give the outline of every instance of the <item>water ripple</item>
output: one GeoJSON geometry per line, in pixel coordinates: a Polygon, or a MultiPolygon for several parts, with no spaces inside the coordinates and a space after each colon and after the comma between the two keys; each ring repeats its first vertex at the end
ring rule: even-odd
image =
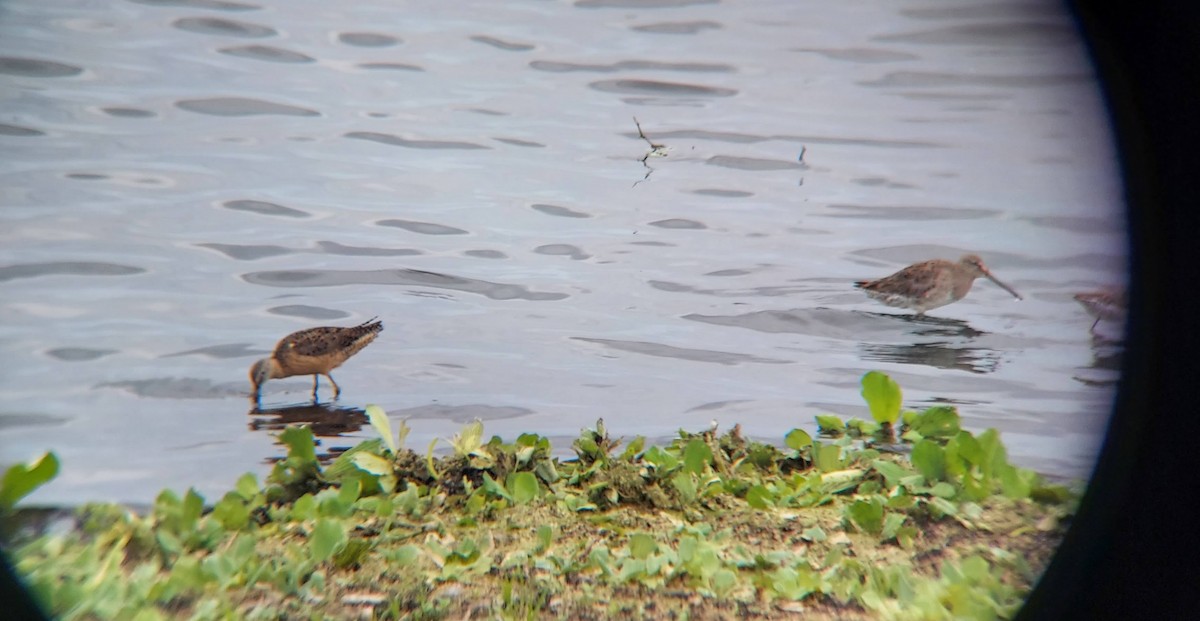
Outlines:
{"type": "Polygon", "coordinates": [[[535,210],[549,215],[562,217],[575,218],[591,218],[591,215],[583,212],[573,210],[569,208],[550,204],[534,204],[530,207],[535,210]]]}
{"type": "Polygon", "coordinates": [[[252,98],[238,97],[216,97],[209,98],[182,100],[178,101],[174,104],[182,109],[196,113],[217,116],[283,115],[309,117],[321,115],[317,112],[309,109],[266,101],[252,98]]]}
{"type": "Polygon", "coordinates": [[[391,35],[379,33],[363,32],[345,32],[338,35],[338,40],[345,44],[358,47],[384,47],[393,46],[402,43],[400,39],[391,35]]]}
{"type": "Polygon", "coordinates": [[[570,337],[575,340],[599,344],[614,349],[646,355],[720,364],[725,365],[736,365],[744,363],[790,364],[794,361],[755,356],[746,354],[709,350],[676,347],[659,343],[639,341],[630,341],[576,337],[570,337]]]}
{"type": "Polygon", "coordinates": [[[143,268],[103,262],[45,262],[41,263],[16,264],[0,267],[0,282],[8,281],[23,278],[31,278],[55,275],[95,276],[123,276],[144,273],[148,271],[143,268]]]}
{"type": "Polygon", "coordinates": [[[301,53],[266,45],[248,45],[222,48],[219,52],[227,55],[271,62],[286,63],[310,63],[315,62],[314,58],[301,53]]]}
{"type": "Polygon", "coordinates": [[[178,29],[201,34],[212,34],[246,38],[265,38],[277,35],[277,31],[270,27],[222,18],[196,17],[189,17],[176,20],[172,25],[178,29]]]}
{"type": "Polygon", "coordinates": [[[521,299],[535,301],[554,301],[568,298],[568,294],[532,291],[524,286],[498,283],[425,271],[408,269],[358,271],[346,270],[283,270],[245,273],[242,278],[249,283],[277,287],[323,287],[356,284],[379,285],[424,286],[476,294],[497,300],[521,299]]]}
{"type": "Polygon", "coordinates": [[[38,59],[11,57],[0,57],[0,74],[5,74],[32,77],[41,77],[50,78],[76,76],[84,70],[80,67],[52,61],[38,59]]]}
{"type": "Polygon", "coordinates": [[[354,139],[365,140],[395,146],[424,149],[490,149],[490,147],[470,142],[452,141],[418,140],[410,140],[392,134],[373,132],[346,132],[345,137],[354,139]]]}
{"type": "Polygon", "coordinates": [[[634,26],[631,27],[632,30],[658,34],[696,34],[708,29],[719,29],[723,26],[716,22],[704,20],[696,20],[698,21],[674,22],[664,22],[634,26]]]}
{"type": "Polygon", "coordinates": [[[469,231],[457,228],[434,223],[404,220],[400,219],[387,219],[378,221],[375,224],[382,226],[401,228],[413,232],[428,235],[460,235],[469,234],[469,231]]]}
{"type": "Polygon", "coordinates": [[[509,42],[493,37],[481,35],[471,36],[471,40],[503,50],[508,51],[530,51],[536,47],[530,44],[509,42]]]}
{"type": "Polygon", "coordinates": [[[531,61],[530,67],[537,70],[552,72],[593,72],[608,73],[620,71],[648,70],[653,71],[704,72],[735,72],[735,68],[729,65],[721,64],[693,63],[670,63],[651,61],[631,60],[633,61],[623,61],[607,64],[587,64],[547,61],[531,61]]]}
{"type": "Polygon", "coordinates": [[[727,97],[737,95],[737,90],[726,88],[651,80],[621,79],[594,81],[589,86],[594,89],[605,92],[641,95],[686,97],[727,97]]]}
{"type": "Polygon", "coordinates": [[[239,211],[244,211],[264,215],[294,218],[304,218],[311,217],[311,214],[301,210],[264,201],[243,199],[223,202],[221,206],[228,209],[239,211]]]}

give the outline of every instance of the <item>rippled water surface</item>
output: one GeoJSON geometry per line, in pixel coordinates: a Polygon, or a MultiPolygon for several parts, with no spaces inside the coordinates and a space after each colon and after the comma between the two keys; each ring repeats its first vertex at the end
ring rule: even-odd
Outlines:
{"type": "Polygon", "coordinates": [[[475,418],[506,439],[528,430],[552,437],[560,447],[600,416],[617,434],[668,438],[676,429],[739,424],[752,436],[772,441],[823,412],[869,417],[858,393],[861,373],[880,368],[900,382],[909,406],[956,403],[971,429],[998,427],[1019,462],[1056,475],[1087,476],[1108,417],[1119,352],[1071,295],[1124,281],[1125,249],[1120,184],[1097,81],[1070,20],[1052,3],[905,0],[875,5],[787,0],[740,3],[610,0],[427,3],[191,0],[44,3],[18,0],[0,4],[0,357],[0,462],[27,460],[51,448],[65,461],[59,478],[34,496],[42,502],[147,501],[165,486],[218,493],[282,453],[269,432],[289,422],[312,421],[327,450],[373,436],[357,409],[374,402],[415,428],[409,444],[419,450],[475,418]],[[334,373],[344,392],[336,407],[304,407],[312,382],[302,376],[267,383],[263,412],[249,411],[247,368],[288,332],[316,325],[350,325],[378,315],[387,327],[378,340],[334,373]],[[976,252],[1024,301],[981,279],[967,299],[917,318],[871,301],[850,283],[885,276],[911,262],[976,252]]]}

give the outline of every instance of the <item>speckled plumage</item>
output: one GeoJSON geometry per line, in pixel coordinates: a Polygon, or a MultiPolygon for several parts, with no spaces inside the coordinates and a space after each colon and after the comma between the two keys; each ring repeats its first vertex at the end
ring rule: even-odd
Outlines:
{"type": "Polygon", "coordinates": [[[1099,291],[1078,293],[1073,296],[1095,320],[1089,331],[1093,333],[1100,320],[1123,321],[1127,313],[1128,305],[1127,293],[1122,289],[1116,288],[1109,288],[1099,291]]]}
{"type": "Polygon", "coordinates": [[[268,380],[300,375],[314,375],[313,395],[316,399],[318,376],[325,375],[335,389],[334,399],[341,393],[330,372],[372,342],[383,328],[382,322],[373,319],[359,325],[350,327],[319,327],[293,332],[279,341],[271,357],[257,361],[250,369],[250,377],[256,401],[260,398],[262,384],[268,380]]]}
{"type": "Polygon", "coordinates": [[[1023,299],[1015,290],[995,278],[977,255],[967,254],[957,262],[942,259],[930,260],[911,265],[889,276],[873,281],[856,281],[855,286],[864,290],[868,296],[889,306],[910,309],[921,315],[928,311],[960,300],[967,295],[975,279],[981,277],[988,278],[1018,299],[1023,299]]]}

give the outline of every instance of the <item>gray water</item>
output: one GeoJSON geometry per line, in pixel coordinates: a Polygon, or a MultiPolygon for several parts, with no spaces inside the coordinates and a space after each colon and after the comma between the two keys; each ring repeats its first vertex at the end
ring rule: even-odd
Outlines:
{"type": "Polygon", "coordinates": [[[857,382],[866,370],[884,370],[903,386],[906,406],[954,403],[970,429],[999,428],[1017,462],[1056,476],[1087,477],[1109,416],[1119,347],[1088,334],[1092,321],[1071,295],[1124,281],[1126,249],[1119,171],[1096,77],[1070,20],[1054,2],[903,1],[873,4],[787,0],[732,3],[612,0],[423,3],[194,0],[53,3],[13,0],[0,7],[0,464],[57,451],[64,470],[30,502],[149,501],[163,486],[220,495],[246,470],[263,474],[282,452],[269,431],[287,420],[322,419],[323,451],[374,436],[353,413],[277,409],[307,401],[310,377],[268,382],[263,413],[250,412],[246,369],[290,331],[318,325],[350,325],[378,315],[387,327],[378,340],[336,372],[345,409],[377,404],[414,428],[407,445],[419,451],[476,418],[507,440],[527,430],[552,437],[559,448],[601,416],[616,435],[668,438],[677,430],[741,424],[748,436],[773,441],[824,412],[869,418],[857,382]],[[976,251],[1024,301],[981,279],[967,298],[918,320],[870,300],[850,285],[928,258],[953,258],[976,251]]]}

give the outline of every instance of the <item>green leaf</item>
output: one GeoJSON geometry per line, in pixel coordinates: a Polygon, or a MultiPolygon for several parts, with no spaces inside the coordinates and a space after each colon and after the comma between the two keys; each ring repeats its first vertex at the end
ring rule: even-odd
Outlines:
{"type": "Polygon", "coordinates": [[[394,470],[390,461],[368,452],[361,451],[355,453],[352,457],[352,462],[360,469],[370,474],[375,475],[380,486],[387,494],[394,490],[397,483],[394,470]]]}
{"type": "Polygon", "coordinates": [[[658,546],[652,536],[644,533],[637,533],[630,536],[629,551],[632,558],[643,560],[658,550],[658,546]]]}
{"type": "Polygon", "coordinates": [[[960,418],[956,409],[952,406],[939,405],[928,408],[919,414],[912,417],[911,422],[907,423],[910,429],[924,437],[932,437],[949,438],[960,432],[960,418]]]}
{"type": "Polygon", "coordinates": [[[905,515],[901,513],[888,513],[885,518],[881,533],[881,537],[883,541],[887,541],[896,538],[901,527],[907,519],[905,515]]]}
{"type": "Polygon", "coordinates": [[[912,463],[925,478],[929,482],[945,480],[946,476],[946,459],[944,449],[935,442],[927,439],[918,442],[914,445],[911,456],[912,463]]]}
{"type": "Polygon", "coordinates": [[[828,433],[835,435],[843,433],[845,429],[844,422],[838,417],[834,415],[816,415],[815,417],[819,430],[828,433]]]}
{"type": "Polygon", "coordinates": [[[338,521],[330,519],[319,519],[310,535],[310,552],[313,559],[318,562],[322,562],[330,558],[347,540],[347,536],[343,527],[338,521]]]}
{"type": "Polygon", "coordinates": [[[954,498],[957,493],[957,489],[950,483],[943,481],[935,484],[930,490],[930,494],[941,498],[950,499],[954,498]]]}
{"type": "Polygon", "coordinates": [[[310,428],[291,426],[279,433],[279,440],[288,447],[288,459],[294,459],[301,463],[317,463],[314,437],[310,428]]]}
{"type": "Polygon", "coordinates": [[[244,473],[238,480],[236,484],[236,491],[244,499],[249,500],[255,497],[258,493],[260,489],[256,479],[253,473],[244,473]]]}
{"type": "Polygon", "coordinates": [[[829,472],[842,469],[844,465],[841,455],[841,448],[835,444],[824,444],[818,441],[814,441],[813,446],[814,449],[813,454],[814,464],[818,470],[825,472],[829,472]]]}
{"type": "Polygon", "coordinates": [[[878,534],[882,531],[883,525],[884,508],[882,500],[878,496],[874,496],[869,499],[859,499],[847,507],[846,511],[852,522],[863,531],[874,534],[878,534]]]}
{"type": "Polygon", "coordinates": [[[913,472],[891,461],[880,459],[872,460],[872,468],[884,476],[886,484],[889,488],[893,488],[900,484],[902,479],[913,475],[913,472]]]}
{"type": "Polygon", "coordinates": [[[813,526],[804,530],[801,535],[802,539],[814,542],[823,542],[827,540],[827,535],[825,531],[818,526],[813,526]]]}
{"type": "Polygon", "coordinates": [[[751,507],[762,510],[768,509],[774,507],[776,498],[774,493],[763,485],[759,484],[749,488],[746,493],[746,501],[751,507]]]}
{"type": "Polygon", "coordinates": [[[482,443],[483,427],[482,421],[476,420],[464,426],[461,431],[453,435],[449,442],[453,448],[456,456],[461,457],[467,457],[473,454],[481,453],[483,445],[482,443]]]}
{"type": "Polygon", "coordinates": [[[483,491],[497,497],[512,501],[513,497],[503,484],[497,481],[486,472],[482,473],[483,481],[481,487],[483,491]]]}
{"type": "Polygon", "coordinates": [[[647,439],[643,436],[638,436],[628,444],[622,454],[623,459],[632,460],[637,454],[641,453],[644,448],[647,439]]]}
{"type": "Polygon", "coordinates": [[[212,517],[219,521],[226,530],[235,531],[245,528],[249,521],[250,509],[246,501],[239,493],[229,492],[213,507],[212,517]]]}
{"type": "Polygon", "coordinates": [[[901,406],[902,395],[901,390],[897,383],[884,373],[876,371],[872,371],[865,374],[862,379],[862,395],[869,407],[876,422],[893,424],[899,419],[901,406]]]}
{"type": "Polygon", "coordinates": [[[365,412],[371,425],[375,430],[390,451],[394,454],[397,450],[397,444],[391,428],[390,420],[387,414],[381,407],[372,404],[366,407],[365,412]]]}
{"type": "Polygon", "coordinates": [[[809,433],[802,429],[797,428],[789,431],[785,437],[785,443],[788,448],[796,451],[800,451],[812,444],[812,439],[809,433]]]}
{"type": "Polygon", "coordinates": [[[684,449],[684,470],[689,473],[698,475],[702,473],[705,467],[712,460],[713,454],[711,449],[704,441],[697,439],[692,439],[684,449]]]}
{"type": "Polygon", "coordinates": [[[537,528],[536,533],[537,542],[536,551],[541,552],[547,550],[552,542],[554,531],[551,526],[544,524],[537,528]]]}
{"type": "Polygon", "coordinates": [[[683,471],[679,471],[673,476],[670,481],[673,487],[679,492],[681,500],[685,503],[690,503],[695,500],[697,493],[696,481],[694,476],[683,471]]]}
{"type": "Polygon", "coordinates": [[[506,486],[510,491],[513,502],[518,505],[525,504],[538,497],[540,489],[537,478],[532,472],[523,471],[510,474],[506,482],[506,486]]]}
{"type": "Polygon", "coordinates": [[[56,476],[59,470],[60,464],[56,455],[52,452],[46,452],[31,464],[16,464],[8,468],[0,482],[0,513],[9,511],[15,507],[16,503],[56,476]]]}
{"type": "Polygon", "coordinates": [[[669,472],[675,469],[679,464],[679,459],[657,446],[652,446],[644,452],[643,459],[646,463],[651,464],[661,471],[665,472],[669,472]]]}

